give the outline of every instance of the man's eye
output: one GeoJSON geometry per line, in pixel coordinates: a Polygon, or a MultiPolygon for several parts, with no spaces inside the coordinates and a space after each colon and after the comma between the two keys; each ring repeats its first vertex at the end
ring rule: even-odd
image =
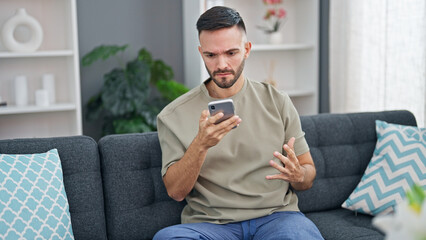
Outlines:
{"type": "Polygon", "coordinates": [[[228,55],[233,56],[237,54],[235,51],[230,51],[232,52],[228,52],[228,55]]]}
{"type": "Polygon", "coordinates": [[[211,58],[215,56],[215,54],[209,53],[210,54],[205,54],[206,57],[211,58]]]}

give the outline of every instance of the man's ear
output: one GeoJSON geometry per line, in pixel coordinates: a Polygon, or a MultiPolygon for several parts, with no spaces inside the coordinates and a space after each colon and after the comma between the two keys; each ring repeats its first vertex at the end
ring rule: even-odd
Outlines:
{"type": "Polygon", "coordinates": [[[198,46],[198,50],[201,56],[203,56],[201,46],[198,46]]]}
{"type": "Polygon", "coordinates": [[[249,57],[251,51],[252,45],[253,44],[249,41],[248,41],[244,44],[245,52],[244,57],[247,58],[249,57]]]}

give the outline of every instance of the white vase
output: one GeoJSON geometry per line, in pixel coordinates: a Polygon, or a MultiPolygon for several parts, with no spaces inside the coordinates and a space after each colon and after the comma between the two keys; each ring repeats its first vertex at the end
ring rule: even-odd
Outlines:
{"type": "Polygon", "coordinates": [[[49,104],[54,104],[55,102],[55,78],[54,74],[48,73],[42,75],[42,83],[43,89],[47,91],[49,100],[49,104]]]}
{"type": "Polygon", "coordinates": [[[282,36],[281,32],[275,32],[268,34],[269,45],[270,44],[281,44],[282,42],[282,36]]]}
{"type": "Polygon", "coordinates": [[[48,91],[44,89],[37,89],[35,93],[35,98],[36,106],[42,107],[46,107],[49,106],[49,98],[48,91]]]}
{"type": "Polygon", "coordinates": [[[37,50],[40,46],[42,42],[43,38],[43,33],[42,28],[39,22],[34,18],[26,13],[26,11],[23,7],[17,10],[15,15],[6,21],[7,22],[3,25],[2,34],[3,43],[4,47],[11,51],[16,52],[33,52],[37,50]],[[26,26],[30,31],[30,39],[25,42],[16,41],[14,34],[16,28],[21,25],[26,26]]]}
{"type": "Polygon", "coordinates": [[[25,76],[17,76],[15,79],[14,85],[15,89],[15,102],[16,106],[24,106],[28,105],[28,88],[27,77],[25,76]]]}

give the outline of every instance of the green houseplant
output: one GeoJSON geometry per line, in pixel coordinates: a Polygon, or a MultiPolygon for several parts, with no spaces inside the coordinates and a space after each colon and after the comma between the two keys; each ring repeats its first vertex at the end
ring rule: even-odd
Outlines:
{"type": "MultiPolygon", "coordinates": [[[[172,68],[160,60],[153,60],[149,51],[142,47],[135,59],[128,62],[123,66],[114,69],[104,75],[104,84],[99,93],[92,97],[86,105],[86,112],[85,117],[90,121],[101,119],[103,131],[103,135],[119,133],[146,132],[156,130],[156,117],[163,107],[182,94],[188,91],[185,86],[173,80],[174,75],[172,68]]],[[[95,48],[82,58],[82,66],[89,66],[95,61],[108,59],[127,49],[128,45],[119,46],[115,45],[103,45],[95,48]]]]}

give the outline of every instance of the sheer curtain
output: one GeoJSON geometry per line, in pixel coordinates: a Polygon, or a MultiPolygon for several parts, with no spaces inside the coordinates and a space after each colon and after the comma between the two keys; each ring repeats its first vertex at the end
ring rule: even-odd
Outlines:
{"type": "Polygon", "coordinates": [[[407,1],[395,0],[330,0],[330,112],[349,112],[406,109],[414,113],[419,126],[424,127],[426,123],[426,0],[411,0],[407,1]]]}

